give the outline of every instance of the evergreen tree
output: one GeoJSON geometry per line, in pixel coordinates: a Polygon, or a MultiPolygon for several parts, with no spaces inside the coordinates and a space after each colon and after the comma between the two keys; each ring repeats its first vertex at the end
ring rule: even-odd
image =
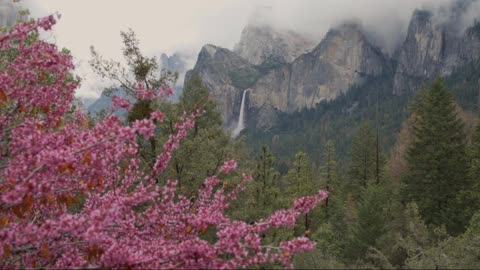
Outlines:
{"type": "Polygon", "coordinates": [[[358,206],[357,221],[354,225],[350,233],[350,238],[346,250],[347,254],[345,254],[347,258],[358,259],[364,258],[369,247],[376,247],[377,241],[386,231],[387,227],[387,223],[386,206],[388,202],[386,193],[382,186],[378,185],[369,185],[361,198],[358,206]]]}
{"type": "MultiPolygon", "coordinates": [[[[236,149],[236,147],[242,144],[241,140],[231,145],[230,138],[223,130],[221,117],[216,108],[214,101],[209,96],[209,91],[198,76],[195,76],[187,82],[178,104],[173,104],[166,102],[161,105],[161,111],[165,112],[165,120],[160,126],[160,136],[158,136],[159,145],[162,145],[164,141],[169,139],[165,136],[175,131],[175,125],[185,112],[194,112],[199,109],[206,111],[196,119],[194,128],[182,142],[182,147],[173,153],[171,160],[165,174],[165,179],[174,179],[178,180],[180,188],[184,194],[194,194],[201,184],[201,179],[211,176],[217,173],[225,160],[234,158],[240,161],[244,160],[243,151],[236,149]]],[[[162,151],[161,146],[158,151],[162,151]]]]}
{"type": "Polygon", "coordinates": [[[466,206],[467,206],[463,212],[464,214],[464,219],[469,220],[475,212],[477,212],[480,208],[480,122],[476,126],[475,132],[472,139],[472,142],[468,149],[469,165],[468,175],[470,188],[463,191],[461,199],[466,206]]]}
{"type": "Polygon", "coordinates": [[[245,191],[239,196],[242,196],[240,209],[236,210],[240,216],[238,217],[250,222],[267,216],[272,213],[281,206],[279,192],[279,187],[278,182],[280,174],[274,168],[275,159],[268,146],[263,145],[261,149],[259,157],[255,160],[255,169],[253,175],[253,181],[248,184],[245,191]]]}
{"type": "Polygon", "coordinates": [[[461,232],[468,221],[462,218],[462,207],[458,202],[458,195],[464,190],[468,189],[467,166],[465,148],[465,136],[462,122],[458,119],[452,95],[446,88],[442,79],[438,79],[432,83],[429,89],[425,90],[416,102],[414,108],[415,120],[413,126],[413,138],[407,153],[408,171],[403,182],[402,198],[406,202],[413,201],[417,203],[421,214],[427,224],[446,225],[450,233],[456,233],[461,232]]]}
{"type": "Polygon", "coordinates": [[[358,189],[359,187],[366,188],[370,182],[379,183],[381,178],[381,174],[384,163],[384,159],[379,148],[374,130],[368,122],[365,122],[359,129],[353,139],[350,155],[351,159],[348,174],[353,189],[358,189]]]}
{"type": "Polygon", "coordinates": [[[279,174],[273,167],[275,159],[267,145],[263,145],[261,151],[260,156],[257,160],[256,164],[256,168],[253,176],[256,187],[257,208],[258,208],[261,216],[265,216],[270,213],[278,206],[277,200],[279,191],[278,190],[277,179],[278,181],[279,174]]]}
{"type": "MultiPolygon", "coordinates": [[[[308,158],[306,154],[302,152],[300,152],[295,155],[295,160],[291,169],[290,169],[285,177],[287,181],[287,192],[290,199],[300,196],[310,195],[317,190],[318,190],[318,186],[314,183],[311,169],[308,163],[308,158]]],[[[307,213],[304,216],[303,224],[297,228],[303,228],[303,233],[308,233],[310,228],[311,218],[307,213]]],[[[301,234],[298,230],[297,235],[301,234]]]]}
{"type": "Polygon", "coordinates": [[[334,208],[331,204],[333,203],[335,204],[334,200],[338,200],[337,196],[339,187],[337,169],[336,155],[335,148],[333,141],[329,140],[325,146],[322,163],[323,165],[321,169],[322,177],[324,181],[324,185],[322,188],[329,192],[329,196],[325,202],[324,208],[325,218],[327,220],[329,219],[332,211],[329,209],[334,208]]]}
{"type": "Polygon", "coordinates": [[[477,269],[480,262],[480,212],[473,215],[465,232],[457,237],[452,237],[447,234],[444,228],[435,228],[433,229],[427,228],[419,216],[418,211],[413,205],[408,205],[405,217],[406,226],[405,230],[399,238],[396,245],[399,249],[404,251],[406,257],[401,267],[407,269],[477,269]]]}

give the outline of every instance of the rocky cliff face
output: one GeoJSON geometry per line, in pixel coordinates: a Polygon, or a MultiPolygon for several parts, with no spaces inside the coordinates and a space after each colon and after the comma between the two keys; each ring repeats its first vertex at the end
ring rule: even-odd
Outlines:
{"type": "MultiPolygon", "coordinates": [[[[304,108],[311,108],[321,101],[332,99],[343,93],[354,84],[361,83],[364,78],[381,74],[388,64],[380,50],[372,45],[364,36],[359,26],[354,24],[345,24],[328,32],[326,36],[318,46],[310,53],[302,55],[292,63],[274,71],[263,77],[252,87],[250,94],[250,106],[266,110],[272,108],[286,112],[292,112],[304,108]]],[[[265,123],[259,123],[260,127],[265,123]]]]}
{"type": "Polygon", "coordinates": [[[187,77],[194,73],[199,74],[216,100],[220,111],[227,126],[235,122],[239,112],[242,93],[244,89],[249,89],[247,111],[251,111],[256,116],[253,122],[247,118],[249,125],[254,125],[258,128],[266,128],[273,123],[277,111],[290,113],[306,108],[311,108],[323,100],[331,100],[344,93],[353,85],[360,84],[371,77],[394,72],[393,93],[400,95],[408,91],[415,91],[421,83],[432,79],[438,75],[449,75],[456,68],[480,57],[480,22],[469,26],[465,22],[465,15],[476,0],[460,0],[434,11],[415,11],[411,19],[406,38],[393,58],[387,56],[368,39],[360,26],[353,23],[346,23],[329,31],[321,42],[314,49],[308,49],[311,43],[297,34],[280,32],[264,23],[250,24],[243,30],[240,42],[236,46],[234,52],[207,44],[199,54],[197,64],[187,77]],[[271,65],[272,58],[276,64],[271,65]]]}
{"type": "Polygon", "coordinates": [[[266,23],[257,23],[251,22],[243,29],[239,43],[235,44],[234,52],[245,59],[252,64],[259,65],[268,60],[277,61],[283,63],[290,63],[302,54],[307,52],[314,48],[316,44],[314,41],[303,35],[294,31],[277,29],[266,23]]]}
{"type": "Polygon", "coordinates": [[[457,67],[479,57],[480,48],[479,39],[480,35],[478,35],[480,28],[474,25],[466,29],[462,29],[462,17],[474,1],[457,1],[450,7],[439,10],[436,14],[430,11],[420,10],[415,11],[410,22],[406,38],[399,55],[397,68],[394,80],[394,94],[402,94],[408,91],[415,91],[421,82],[430,80],[439,75],[443,76],[448,75],[457,67]]]}
{"type": "Polygon", "coordinates": [[[361,83],[364,78],[381,74],[386,67],[388,62],[379,49],[375,47],[367,40],[359,26],[355,24],[345,24],[328,32],[326,36],[314,50],[300,56],[290,63],[264,73],[262,71],[261,66],[254,66],[238,55],[228,50],[210,45],[204,46],[200,53],[195,68],[188,74],[186,79],[194,73],[199,75],[210,90],[213,97],[217,100],[218,108],[222,115],[225,122],[230,123],[236,120],[238,113],[242,90],[250,88],[249,97],[249,108],[259,112],[257,126],[266,127],[274,115],[273,111],[293,112],[306,107],[311,108],[321,101],[332,99],[344,92],[354,84],[361,83]]]}
{"type": "Polygon", "coordinates": [[[225,124],[228,125],[235,121],[240,107],[241,98],[243,90],[251,86],[254,81],[259,77],[259,72],[254,66],[241,57],[229,50],[211,45],[205,45],[200,51],[197,62],[193,70],[187,72],[185,79],[187,81],[195,74],[200,76],[205,84],[209,89],[212,97],[216,100],[218,109],[221,114],[225,124]]]}

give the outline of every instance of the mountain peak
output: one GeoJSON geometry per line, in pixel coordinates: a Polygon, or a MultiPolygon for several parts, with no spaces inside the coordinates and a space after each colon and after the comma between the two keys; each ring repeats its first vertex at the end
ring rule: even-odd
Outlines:
{"type": "Polygon", "coordinates": [[[283,63],[290,63],[300,55],[309,51],[314,47],[315,43],[313,40],[302,34],[291,30],[283,29],[279,29],[264,21],[250,21],[242,31],[240,41],[234,46],[234,51],[243,58],[255,65],[260,65],[267,59],[271,58],[283,63]]]}
{"type": "Polygon", "coordinates": [[[206,53],[211,57],[214,57],[218,49],[218,47],[214,45],[211,44],[207,44],[202,47],[201,52],[206,53]]]}

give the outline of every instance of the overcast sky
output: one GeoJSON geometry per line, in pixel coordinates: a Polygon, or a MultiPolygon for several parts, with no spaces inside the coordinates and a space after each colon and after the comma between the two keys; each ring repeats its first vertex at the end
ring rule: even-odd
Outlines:
{"type": "Polygon", "coordinates": [[[278,26],[308,33],[319,41],[330,27],[346,19],[360,20],[365,26],[376,31],[383,39],[387,48],[398,39],[402,38],[413,10],[417,8],[451,2],[450,0],[201,0],[64,0],[23,0],[35,17],[57,12],[63,15],[50,38],[60,46],[69,48],[74,55],[79,75],[85,78],[77,96],[98,96],[103,86],[89,71],[88,60],[90,56],[89,48],[92,44],[104,56],[117,59],[121,57],[121,43],[119,32],[131,28],[136,32],[145,54],[157,54],[161,52],[171,53],[179,50],[183,51],[198,52],[202,45],[208,43],[232,49],[254,9],[260,6],[272,6],[271,20],[278,26]]]}

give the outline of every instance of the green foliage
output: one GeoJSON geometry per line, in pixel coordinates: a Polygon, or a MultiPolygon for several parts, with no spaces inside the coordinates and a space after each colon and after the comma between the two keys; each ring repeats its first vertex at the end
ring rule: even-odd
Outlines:
{"type": "Polygon", "coordinates": [[[269,56],[259,65],[256,66],[257,70],[263,75],[267,74],[268,73],[273,70],[277,69],[285,65],[285,63],[279,60],[272,56],[269,56]]]}
{"type": "Polygon", "coordinates": [[[471,145],[469,145],[467,153],[469,161],[468,176],[468,185],[470,188],[462,190],[461,194],[458,195],[460,201],[459,203],[465,207],[462,212],[464,220],[470,220],[474,213],[480,209],[480,120],[476,127],[475,132],[473,136],[471,145]]]}
{"type": "MultiPolygon", "coordinates": [[[[165,180],[170,179],[174,179],[178,180],[180,190],[184,194],[190,195],[195,193],[202,183],[204,179],[217,173],[225,160],[236,158],[241,163],[245,158],[241,140],[232,144],[228,135],[224,132],[220,114],[216,111],[216,107],[214,101],[209,96],[208,90],[202,82],[200,78],[197,76],[189,80],[178,103],[174,104],[166,102],[160,105],[161,111],[165,113],[165,121],[160,124],[160,129],[156,144],[161,145],[169,138],[166,135],[175,131],[175,125],[186,112],[194,112],[198,109],[202,109],[206,112],[196,119],[195,125],[186,138],[182,142],[182,147],[173,153],[172,158],[165,172],[165,180]]],[[[157,152],[164,150],[158,148],[157,152]]]]}
{"type": "Polygon", "coordinates": [[[246,89],[252,86],[256,83],[259,78],[268,73],[272,70],[282,67],[285,63],[273,58],[273,56],[269,56],[262,64],[252,67],[244,67],[229,71],[228,74],[232,82],[233,86],[241,90],[246,89]]]}
{"type": "Polygon", "coordinates": [[[384,160],[376,155],[381,155],[377,149],[377,140],[373,129],[368,122],[365,122],[359,129],[353,139],[351,151],[350,155],[351,157],[348,174],[352,187],[361,187],[366,188],[369,183],[380,183],[380,168],[382,168],[384,164],[378,164],[384,160]]]}
{"type": "Polygon", "coordinates": [[[462,122],[458,119],[452,95],[445,87],[443,80],[437,79],[425,93],[419,96],[419,99],[414,107],[416,117],[414,121],[413,134],[413,140],[407,152],[408,172],[404,180],[403,197],[405,201],[414,201],[418,204],[420,212],[428,224],[440,225],[445,224],[451,233],[460,233],[468,221],[461,218],[462,206],[458,204],[457,197],[461,191],[468,189],[466,156],[465,149],[465,136],[462,122]]]}
{"type": "Polygon", "coordinates": [[[283,205],[280,194],[279,186],[280,175],[274,168],[275,157],[272,154],[267,146],[262,146],[260,155],[255,161],[255,168],[253,172],[253,181],[248,184],[244,193],[240,195],[242,202],[238,209],[235,209],[236,215],[249,222],[265,218],[283,205]]]}
{"type": "Polygon", "coordinates": [[[262,146],[261,154],[257,161],[256,168],[253,174],[256,192],[256,208],[259,212],[259,216],[264,217],[273,212],[271,207],[276,208],[278,207],[279,193],[278,182],[280,174],[273,168],[274,164],[274,158],[272,154],[267,146],[262,146]]]}
{"type": "Polygon", "coordinates": [[[339,168],[344,168],[350,159],[349,154],[353,137],[363,122],[378,123],[382,151],[386,154],[396,141],[396,133],[400,130],[402,122],[408,115],[407,105],[411,96],[394,96],[391,91],[393,82],[393,74],[387,71],[379,77],[370,77],[361,85],[355,85],[345,93],[333,100],[320,102],[316,107],[292,113],[283,113],[277,112],[277,120],[269,130],[256,130],[247,128],[244,132],[247,136],[247,140],[253,152],[259,149],[261,145],[266,144],[270,146],[273,153],[277,156],[278,164],[288,163],[289,159],[299,151],[307,153],[313,164],[321,164],[324,148],[329,140],[335,144],[339,168]],[[378,111],[376,106],[378,101],[378,111]]]}
{"type": "Polygon", "coordinates": [[[246,67],[247,68],[240,68],[229,72],[229,76],[234,86],[239,89],[246,89],[252,86],[259,79],[261,75],[258,71],[258,70],[254,68],[250,68],[246,67]]]}
{"type": "Polygon", "coordinates": [[[324,219],[329,220],[333,216],[337,215],[339,210],[338,207],[340,191],[340,185],[338,177],[338,169],[336,159],[336,155],[334,143],[332,141],[328,141],[325,147],[323,155],[321,171],[322,181],[322,188],[329,192],[329,196],[325,202],[324,209],[324,219]]]}
{"type": "Polygon", "coordinates": [[[311,168],[308,164],[308,158],[306,154],[302,152],[300,152],[295,155],[295,158],[291,169],[290,169],[285,177],[288,193],[291,198],[295,198],[300,196],[304,196],[311,193],[312,189],[314,190],[317,186],[313,181],[313,177],[311,168]]]}
{"type": "Polygon", "coordinates": [[[133,30],[129,29],[128,31],[121,31],[121,36],[123,45],[122,52],[127,65],[125,66],[117,61],[109,59],[105,59],[97,52],[93,46],[90,48],[91,52],[91,58],[89,63],[95,73],[104,78],[112,79],[118,86],[110,88],[105,90],[105,95],[111,93],[113,89],[122,87],[130,97],[135,97],[135,90],[140,82],[144,84],[147,89],[157,88],[169,84],[174,84],[178,77],[178,73],[168,72],[160,72],[157,59],[154,57],[147,57],[140,51],[138,38],[133,30]]]}
{"type": "Polygon", "coordinates": [[[151,113],[153,112],[152,105],[152,101],[150,100],[137,100],[133,105],[127,115],[127,121],[130,123],[134,122],[135,120],[139,120],[149,118],[151,113]]]}
{"type": "Polygon", "coordinates": [[[386,231],[388,222],[386,213],[387,207],[387,195],[384,189],[378,185],[369,185],[364,192],[359,203],[358,210],[357,223],[353,226],[345,255],[354,259],[359,259],[364,258],[369,247],[376,247],[377,241],[386,231]]]}
{"type": "MultiPolygon", "coordinates": [[[[295,155],[295,158],[291,168],[288,172],[284,177],[286,190],[289,200],[303,196],[311,195],[320,189],[319,182],[315,181],[312,171],[311,167],[309,165],[308,157],[304,152],[300,152],[295,155]]],[[[313,216],[315,212],[303,215],[303,220],[299,221],[295,229],[295,235],[309,234],[312,224],[313,216]]]]}
{"type": "Polygon", "coordinates": [[[456,237],[452,237],[447,235],[444,229],[440,228],[429,229],[423,222],[420,217],[418,210],[415,204],[409,204],[405,213],[406,222],[405,232],[400,236],[396,245],[400,249],[404,250],[407,256],[403,267],[410,269],[476,269],[480,263],[480,212],[473,216],[467,229],[463,234],[456,237]]]}

